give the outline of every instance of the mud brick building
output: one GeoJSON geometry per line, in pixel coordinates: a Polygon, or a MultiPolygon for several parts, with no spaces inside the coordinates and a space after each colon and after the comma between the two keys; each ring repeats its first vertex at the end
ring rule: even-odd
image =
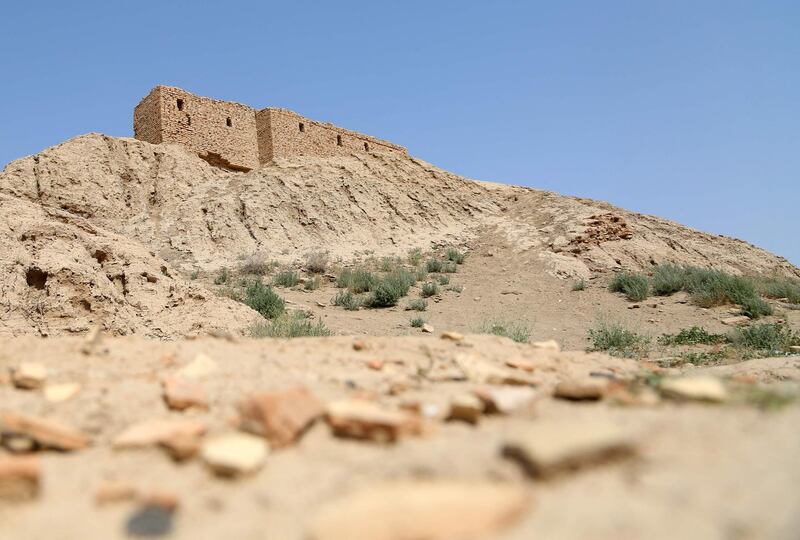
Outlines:
{"type": "Polygon", "coordinates": [[[254,169],[277,158],[301,155],[322,156],[348,155],[357,152],[379,152],[407,155],[405,148],[377,138],[306,118],[286,109],[268,108],[257,110],[245,105],[198,96],[175,87],[156,86],[134,109],[134,135],[137,139],[152,143],[176,143],[184,146],[215,166],[244,171],[254,169]]]}

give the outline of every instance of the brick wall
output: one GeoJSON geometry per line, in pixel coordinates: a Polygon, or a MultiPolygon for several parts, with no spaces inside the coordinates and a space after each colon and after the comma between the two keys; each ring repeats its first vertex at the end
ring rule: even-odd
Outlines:
{"type": "Polygon", "coordinates": [[[361,152],[382,152],[406,154],[406,149],[395,144],[325,123],[308,119],[286,109],[268,108],[257,111],[245,105],[200,97],[175,87],[157,86],[143,99],[134,111],[134,133],[136,138],[153,143],[180,143],[214,165],[240,170],[253,169],[276,158],[298,155],[326,156],[345,155],[361,152]]]}

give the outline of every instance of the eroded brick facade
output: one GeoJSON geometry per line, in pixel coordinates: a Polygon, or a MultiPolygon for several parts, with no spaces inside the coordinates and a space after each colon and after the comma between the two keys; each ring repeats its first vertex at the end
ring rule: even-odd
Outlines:
{"type": "Polygon", "coordinates": [[[350,154],[357,152],[382,152],[408,154],[405,148],[386,141],[328,124],[308,119],[288,110],[276,108],[253,109],[245,105],[197,96],[175,87],[157,86],[134,109],[134,134],[137,139],[153,143],[179,143],[215,165],[237,170],[251,170],[276,158],[299,155],[330,156],[350,154]]]}

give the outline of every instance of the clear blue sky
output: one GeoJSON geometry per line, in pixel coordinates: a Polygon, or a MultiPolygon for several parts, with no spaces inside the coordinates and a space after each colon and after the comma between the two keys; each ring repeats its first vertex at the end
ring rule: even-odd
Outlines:
{"type": "Polygon", "coordinates": [[[228,2],[150,1],[120,2],[10,2],[3,7],[0,41],[0,165],[82,133],[97,131],[119,136],[132,135],[132,107],[157,83],[176,85],[200,94],[262,106],[279,106],[404,144],[416,156],[468,177],[511,183],[606,200],[633,210],[659,215],[706,231],[743,238],[800,263],[800,1],[670,0],[522,2],[450,1],[358,2],[228,2]]]}

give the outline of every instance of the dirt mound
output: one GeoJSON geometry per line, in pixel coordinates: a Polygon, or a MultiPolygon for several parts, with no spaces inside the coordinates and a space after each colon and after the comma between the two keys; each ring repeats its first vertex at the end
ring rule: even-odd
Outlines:
{"type": "Polygon", "coordinates": [[[256,314],[241,304],[217,297],[202,287],[186,284],[167,263],[151,254],[140,244],[101,229],[75,214],[0,194],[0,249],[4,254],[0,264],[0,334],[16,334],[35,333],[43,336],[84,332],[95,324],[115,334],[135,333],[160,338],[181,336],[192,332],[223,330],[239,333],[256,314]]]}

